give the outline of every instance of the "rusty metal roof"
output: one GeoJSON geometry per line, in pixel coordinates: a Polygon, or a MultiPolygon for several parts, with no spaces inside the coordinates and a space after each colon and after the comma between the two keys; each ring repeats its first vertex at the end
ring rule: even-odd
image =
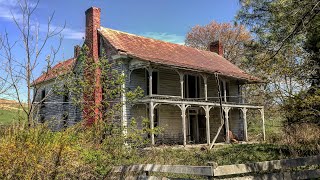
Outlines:
{"type": "Polygon", "coordinates": [[[217,73],[226,76],[232,77],[238,79],[242,79],[251,82],[260,82],[259,78],[250,75],[242,70],[232,63],[216,53],[208,51],[201,50],[177,44],[162,41],[131,34],[107,28],[102,27],[97,31],[119,51],[124,52],[129,55],[137,58],[155,63],[174,66],[191,69],[203,71],[209,73],[217,73]]]}
{"type": "Polygon", "coordinates": [[[32,86],[34,86],[38,84],[55,78],[60,75],[62,75],[70,71],[72,68],[74,64],[76,59],[74,58],[70,58],[70,59],[63,61],[60,62],[53,67],[51,69],[44,73],[35,80],[32,84],[32,86]]]}

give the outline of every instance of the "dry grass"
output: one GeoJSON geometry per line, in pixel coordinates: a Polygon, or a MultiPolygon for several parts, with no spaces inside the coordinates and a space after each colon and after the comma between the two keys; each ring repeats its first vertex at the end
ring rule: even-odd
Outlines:
{"type": "Polygon", "coordinates": [[[313,154],[320,154],[320,128],[318,125],[311,123],[302,123],[300,124],[296,124],[289,126],[285,128],[285,133],[280,143],[287,145],[289,149],[294,156],[301,156],[313,154]]]}
{"type": "MultiPolygon", "coordinates": [[[[20,105],[17,101],[4,99],[0,99],[0,109],[7,110],[18,110],[20,109],[20,105]]],[[[24,106],[27,104],[23,103],[24,106]]]]}

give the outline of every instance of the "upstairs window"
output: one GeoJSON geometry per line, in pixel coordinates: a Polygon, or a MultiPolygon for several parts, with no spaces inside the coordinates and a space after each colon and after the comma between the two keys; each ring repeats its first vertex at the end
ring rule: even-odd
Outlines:
{"type": "Polygon", "coordinates": [[[220,90],[222,98],[222,101],[229,101],[229,95],[230,97],[229,92],[229,83],[224,81],[221,80],[220,83],[220,90]],[[224,82],[225,82],[225,86],[224,87],[224,82]]]}
{"type": "MultiPolygon", "coordinates": [[[[153,71],[152,74],[152,94],[158,94],[158,73],[157,71],[153,71]]],[[[146,80],[147,88],[146,90],[148,96],[149,94],[149,73],[146,69],[146,80]]]]}
{"type": "Polygon", "coordinates": [[[64,104],[65,103],[69,101],[69,91],[65,85],[64,87],[63,100],[64,104]]]}
{"type": "Polygon", "coordinates": [[[44,105],[46,93],[45,88],[41,91],[41,97],[40,101],[41,103],[41,107],[44,107],[45,103],[44,105]]]}
{"type": "Polygon", "coordinates": [[[185,75],[184,78],[185,83],[184,84],[184,96],[187,98],[199,98],[200,96],[200,77],[198,76],[189,75],[185,75]]]}

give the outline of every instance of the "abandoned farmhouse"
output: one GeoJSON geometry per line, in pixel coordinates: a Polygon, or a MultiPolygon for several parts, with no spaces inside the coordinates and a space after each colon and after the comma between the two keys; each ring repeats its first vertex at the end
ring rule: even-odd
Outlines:
{"type": "MultiPolygon", "coordinates": [[[[123,102],[121,116],[121,122],[124,127],[128,127],[132,118],[136,120],[139,128],[144,118],[149,118],[151,128],[162,127],[164,132],[157,136],[150,134],[151,143],[172,143],[185,145],[190,143],[197,144],[209,143],[214,139],[220,128],[222,132],[217,135],[217,142],[230,142],[230,132],[236,136],[239,141],[248,141],[246,113],[248,109],[253,109],[261,112],[262,127],[264,137],[264,106],[248,104],[243,99],[243,87],[248,84],[261,82],[257,77],[251,76],[223,57],[223,47],[220,42],[213,42],[206,51],[131,34],[103,27],[100,24],[100,8],[92,7],[85,12],[86,19],[85,43],[88,47],[90,56],[97,61],[102,51],[106,53],[108,59],[122,62],[121,70],[125,75],[126,79],[122,87],[128,89],[142,88],[144,95],[138,102],[132,105],[126,104],[125,94],[120,98],[123,102]],[[220,105],[218,89],[221,93],[222,108],[225,119],[224,125],[220,126],[220,105]]],[[[39,121],[49,121],[53,119],[61,121],[55,125],[58,129],[67,124],[68,126],[80,122],[83,116],[82,110],[68,103],[62,103],[69,100],[67,96],[54,94],[49,95],[39,108],[37,113],[39,121]]],[[[75,49],[75,57],[59,63],[34,81],[33,86],[38,88],[34,94],[36,102],[40,102],[47,94],[54,85],[56,74],[54,70],[65,67],[72,72],[77,60],[77,53],[75,49]]],[[[94,102],[101,102],[100,90],[96,89],[94,102]]],[[[99,78],[96,83],[104,80],[99,78]]]]}

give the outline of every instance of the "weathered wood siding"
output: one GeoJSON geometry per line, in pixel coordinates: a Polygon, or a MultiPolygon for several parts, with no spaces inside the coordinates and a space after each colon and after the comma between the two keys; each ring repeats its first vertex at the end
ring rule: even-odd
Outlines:
{"type": "Polygon", "coordinates": [[[158,107],[159,115],[159,124],[162,129],[164,129],[162,135],[157,139],[164,143],[182,143],[182,126],[181,111],[178,106],[170,105],[162,105],[158,107]]]}
{"type": "Polygon", "coordinates": [[[130,123],[133,118],[135,120],[137,124],[137,128],[142,129],[143,127],[143,120],[144,120],[148,117],[147,114],[147,106],[143,104],[137,104],[132,106],[131,105],[130,111],[131,109],[131,114],[129,115],[131,115],[129,119],[129,121],[130,123]]]}
{"type": "Polygon", "coordinates": [[[214,77],[215,76],[210,76],[207,81],[208,95],[208,97],[218,97],[218,86],[214,77]]]}
{"type": "Polygon", "coordinates": [[[181,96],[180,83],[180,78],[178,74],[178,73],[173,70],[163,69],[159,69],[158,74],[159,72],[159,92],[158,94],[164,95],[177,96],[181,96]]]}
{"type": "Polygon", "coordinates": [[[78,122],[82,119],[82,114],[80,108],[76,106],[70,102],[71,98],[69,94],[69,102],[63,102],[63,96],[56,91],[63,90],[63,86],[60,82],[59,84],[53,81],[50,81],[39,85],[37,93],[35,93],[35,104],[34,102],[35,109],[33,114],[35,119],[39,122],[43,119],[48,123],[51,129],[56,130],[63,128],[63,126],[70,126],[78,122]],[[41,100],[41,96],[42,90],[46,90],[45,91],[46,96],[43,105],[39,104],[41,100]],[[67,115],[68,119],[65,119],[65,125],[63,121],[65,115],[67,115]]]}

